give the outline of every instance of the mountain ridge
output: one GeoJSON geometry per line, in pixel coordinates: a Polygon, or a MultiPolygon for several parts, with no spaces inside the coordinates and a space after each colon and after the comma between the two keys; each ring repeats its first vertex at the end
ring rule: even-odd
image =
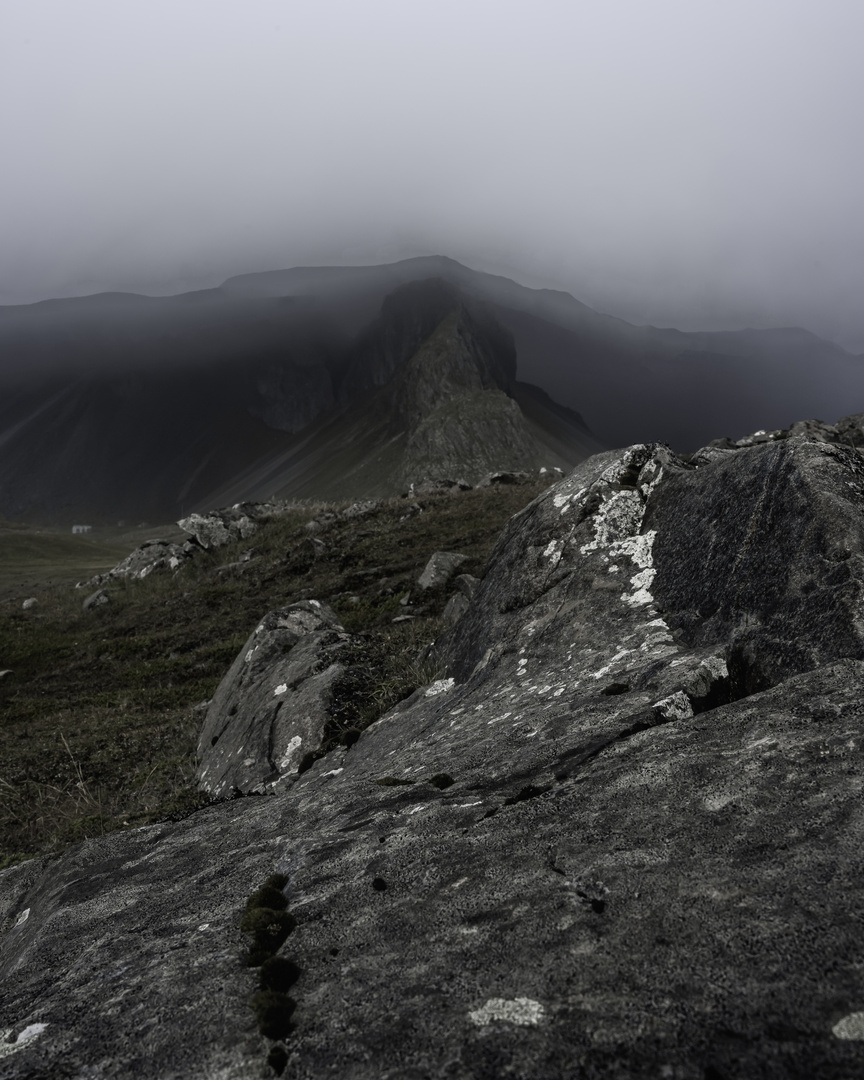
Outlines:
{"type": "MultiPolygon", "coordinates": [[[[285,475],[294,475],[301,445],[323,446],[320,429],[350,410],[394,371],[386,340],[374,336],[386,300],[434,271],[442,295],[456,289],[476,316],[481,310],[509,336],[517,365],[504,392],[517,399],[516,382],[533,385],[578,416],[579,433],[558,413],[557,464],[573,465],[581,453],[646,439],[664,441],[680,450],[694,450],[721,432],[736,436],[761,426],[784,428],[798,415],[834,419],[864,404],[864,360],[802,329],[690,332],[638,326],[599,313],[562,291],[528,288],[500,276],[476,272],[447,257],[431,256],[378,267],[302,268],[233,277],[218,288],[166,298],[116,294],[0,309],[0,514],[62,520],[71,515],[161,518],[178,516],[231,489],[243,499],[242,476],[273,473],[278,457],[292,462],[285,475]],[[112,468],[119,459],[129,462],[126,479],[112,468]],[[566,448],[571,438],[584,444],[575,457],[566,448]]],[[[420,344],[420,326],[399,328],[395,311],[390,328],[403,343],[399,363],[420,344]]],[[[535,395],[522,393],[520,408],[534,408],[534,438],[554,420],[535,395]]],[[[424,337],[439,323],[444,304],[430,301],[424,337]]],[[[316,497],[311,471],[302,497],[316,497]]]]}

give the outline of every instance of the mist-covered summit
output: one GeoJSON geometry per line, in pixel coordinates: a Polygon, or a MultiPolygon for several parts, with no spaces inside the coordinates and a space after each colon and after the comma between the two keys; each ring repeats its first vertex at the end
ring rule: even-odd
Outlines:
{"type": "Polygon", "coordinates": [[[720,435],[736,436],[760,427],[783,428],[800,416],[832,420],[864,405],[864,361],[806,331],[795,329],[695,333],[636,326],[594,311],[566,293],[531,289],[435,255],[382,266],[297,268],[231,278],[217,289],[159,298],[112,294],[0,309],[0,515],[58,519],[81,516],[155,520],[238,499],[300,494],[312,497],[356,496],[412,475],[411,460],[462,474],[467,468],[467,450],[454,433],[466,423],[470,448],[485,465],[484,449],[521,447],[519,459],[571,465],[600,446],[661,439],[679,450],[692,450],[720,435]],[[390,382],[454,309],[484,395],[469,409],[468,383],[436,404],[438,419],[417,431],[411,448],[399,440],[399,405],[390,382]],[[442,424],[451,433],[443,441],[425,437],[442,424]],[[490,423],[500,432],[511,425],[508,436],[489,438],[490,423]]]}
{"type": "Polygon", "coordinates": [[[467,296],[450,283],[435,278],[401,285],[385,297],[376,315],[354,338],[336,348],[333,335],[301,335],[297,348],[289,332],[281,355],[267,349],[203,365],[198,358],[131,368],[96,364],[89,370],[44,370],[10,385],[1,407],[5,439],[0,454],[0,513],[10,516],[162,519],[229,502],[276,497],[336,498],[394,494],[423,479],[449,477],[476,483],[488,472],[572,466],[600,446],[576,412],[555,404],[541,389],[517,381],[517,353],[511,336],[488,305],[467,296]]]}

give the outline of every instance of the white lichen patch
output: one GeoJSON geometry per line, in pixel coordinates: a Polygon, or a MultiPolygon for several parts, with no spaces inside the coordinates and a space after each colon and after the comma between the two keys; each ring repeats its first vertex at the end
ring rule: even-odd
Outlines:
{"type": "Polygon", "coordinates": [[[599,679],[608,674],[610,670],[628,656],[630,655],[630,650],[625,648],[620,650],[609,662],[592,675],[594,679],[599,679]]]}
{"type": "Polygon", "coordinates": [[[636,484],[646,500],[648,499],[663,477],[664,473],[663,467],[661,463],[655,459],[651,459],[641,470],[636,484]]]}
{"type": "Polygon", "coordinates": [[[285,751],[278,763],[278,767],[280,771],[284,771],[288,769],[302,746],[302,738],[298,735],[294,735],[286,746],[285,751]]]}
{"type": "Polygon", "coordinates": [[[734,802],[734,795],[727,792],[717,792],[706,795],[703,800],[703,804],[709,812],[716,812],[722,809],[730,803],[734,802]]]}
{"type": "Polygon", "coordinates": [[[583,555],[602,548],[610,548],[618,542],[634,536],[641,527],[644,516],[644,504],[641,496],[638,492],[630,490],[621,490],[613,493],[600,507],[594,517],[594,539],[581,546],[580,551],[583,555]]]}
{"type": "Polygon", "coordinates": [[[435,680],[425,691],[425,697],[432,697],[440,694],[448,692],[453,689],[456,681],[452,678],[435,680]]]}
{"type": "Polygon", "coordinates": [[[29,1025],[22,1030],[14,1041],[8,1042],[12,1029],[6,1029],[0,1033],[0,1058],[8,1056],[21,1049],[43,1033],[48,1025],[44,1023],[35,1023],[29,1025]]]}
{"type": "Polygon", "coordinates": [[[512,711],[508,711],[502,715],[489,720],[487,723],[489,725],[498,723],[508,718],[512,715],[512,711]]]}
{"type": "Polygon", "coordinates": [[[573,494],[565,491],[559,491],[553,497],[553,504],[560,512],[563,515],[568,508],[578,504],[580,499],[585,493],[587,489],[583,487],[573,494]]]}
{"type": "Polygon", "coordinates": [[[600,483],[613,484],[618,483],[633,466],[647,452],[647,446],[643,444],[635,444],[629,448],[601,474],[600,483]]]}
{"type": "Polygon", "coordinates": [[[469,1012],[468,1016],[473,1023],[478,1026],[486,1026],[496,1021],[509,1023],[521,1026],[537,1026],[544,1017],[545,1010],[542,1004],[526,997],[520,997],[512,1000],[498,998],[490,999],[479,1009],[469,1012]]]}
{"type": "Polygon", "coordinates": [[[864,1012],[857,1012],[848,1015],[833,1026],[832,1031],[836,1038],[852,1041],[864,1041],[864,1012]]]}
{"type": "Polygon", "coordinates": [[[279,696],[283,695],[287,692],[288,688],[287,684],[282,683],[278,685],[274,690],[274,696],[279,696]]]}
{"type": "Polygon", "coordinates": [[[625,554],[639,569],[645,569],[653,567],[653,546],[656,535],[656,530],[650,530],[646,533],[623,538],[610,545],[609,554],[614,557],[625,554]]]}
{"type": "Polygon", "coordinates": [[[620,597],[623,601],[634,607],[647,605],[653,602],[653,595],[649,591],[657,572],[652,568],[648,568],[633,576],[630,583],[633,590],[630,594],[625,593],[620,597]]]}
{"type": "Polygon", "coordinates": [[[651,530],[645,534],[631,536],[613,543],[609,549],[609,554],[615,556],[626,555],[639,568],[637,573],[630,578],[631,593],[623,593],[620,599],[634,607],[653,603],[653,597],[650,592],[650,587],[656,575],[656,571],[653,566],[653,546],[657,530],[651,530]]]}
{"type": "Polygon", "coordinates": [[[690,700],[683,691],[676,691],[675,693],[654,703],[652,709],[660,716],[667,720],[675,720],[692,718],[694,714],[690,700]]]}
{"type": "Polygon", "coordinates": [[[674,640],[667,626],[665,629],[655,631],[647,636],[640,646],[640,651],[648,653],[661,653],[670,651],[666,647],[674,644],[674,640]]]}
{"type": "Polygon", "coordinates": [[[543,551],[543,556],[548,559],[555,567],[560,561],[563,553],[564,541],[560,539],[552,539],[543,551]]]}

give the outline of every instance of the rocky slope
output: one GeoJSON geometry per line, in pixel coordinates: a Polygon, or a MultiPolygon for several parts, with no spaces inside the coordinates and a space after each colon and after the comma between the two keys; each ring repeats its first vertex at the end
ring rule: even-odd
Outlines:
{"type": "Polygon", "coordinates": [[[592,457],[509,522],[460,619],[426,654],[438,676],[350,742],[310,762],[293,753],[311,738],[303,684],[338,666],[342,629],[312,604],[263,618],[213,702],[202,742],[202,768],[234,769],[241,791],[244,754],[274,754],[242,734],[280,704],[280,738],[296,739],[292,752],[275,756],[276,794],[217,803],[186,819],[87,842],[54,859],[32,860],[0,874],[0,1008],[6,1033],[0,1045],[0,1078],[49,1076],[474,1078],[513,1077],[840,1078],[864,1071],[861,836],[864,555],[864,457],[827,428],[679,457],[655,443],[592,457]]]}

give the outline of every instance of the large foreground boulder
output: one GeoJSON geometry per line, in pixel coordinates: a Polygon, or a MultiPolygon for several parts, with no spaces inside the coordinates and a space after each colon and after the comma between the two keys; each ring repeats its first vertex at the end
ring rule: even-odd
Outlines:
{"type": "Polygon", "coordinates": [[[263,794],[296,773],[305,755],[319,749],[326,726],[333,687],[345,670],[337,658],[348,637],[331,608],[315,600],[302,601],[269,613],[256,627],[217,690],[207,712],[198,747],[198,779],[203,789],[216,798],[235,794],[263,794]]]}
{"type": "Polygon", "coordinates": [[[856,451],[805,436],[729,450],[696,466],[660,446],[638,446],[587,461],[509,523],[463,615],[435,646],[446,675],[371,725],[353,747],[337,749],[279,788],[279,795],[217,803],[185,820],[85,842],[59,857],[29,862],[0,873],[0,1077],[351,1077],[354,1080],[843,1078],[864,1074],[862,462],[856,451]],[[277,969],[249,954],[249,933],[273,935],[291,992],[258,989],[277,969]]]}

